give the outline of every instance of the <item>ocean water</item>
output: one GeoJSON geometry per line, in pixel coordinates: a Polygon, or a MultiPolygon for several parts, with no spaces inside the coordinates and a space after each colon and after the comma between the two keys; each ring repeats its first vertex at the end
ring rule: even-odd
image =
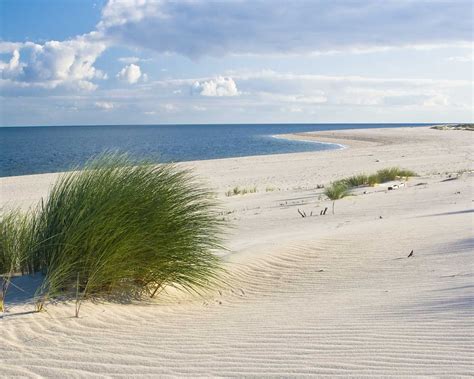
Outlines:
{"type": "Polygon", "coordinates": [[[159,125],[93,126],[19,127],[0,127],[0,177],[64,171],[81,164],[91,157],[105,151],[126,151],[137,157],[150,159],[159,162],[202,160],[219,158],[327,150],[341,148],[335,145],[286,140],[271,137],[276,134],[312,131],[364,128],[420,126],[425,124],[269,124],[221,125],[159,125]]]}

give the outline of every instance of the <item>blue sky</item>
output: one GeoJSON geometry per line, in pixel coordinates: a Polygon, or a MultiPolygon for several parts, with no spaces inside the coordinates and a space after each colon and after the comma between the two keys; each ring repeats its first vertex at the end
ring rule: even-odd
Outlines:
{"type": "Polygon", "coordinates": [[[454,122],[473,121],[473,4],[471,0],[298,0],[291,2],[280,0],[177,1],[163,0],[1,0],[0,71],[0,124],[4,126],[25,125],[192,123],[319,122],[454,122]]]}

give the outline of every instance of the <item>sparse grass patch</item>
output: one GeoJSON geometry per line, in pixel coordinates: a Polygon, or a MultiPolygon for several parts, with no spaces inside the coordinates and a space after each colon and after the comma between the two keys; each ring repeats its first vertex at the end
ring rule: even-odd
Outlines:
{"type": "Polygon", "coordinates": [[[238,186],[237,186],[232,189],[225,192],[225,194],[227,197],[239,195],[244,195],[248,193],[256,193],[257,191],[257,187],[255,186],[247,188],[246,187],[242,188],[238,186]]]}

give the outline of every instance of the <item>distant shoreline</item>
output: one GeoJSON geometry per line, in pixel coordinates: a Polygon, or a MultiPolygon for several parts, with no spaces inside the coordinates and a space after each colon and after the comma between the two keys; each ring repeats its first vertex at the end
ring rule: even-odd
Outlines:
{"type": "MultiPolygon", "coordinates": [[[[315,143],[326,145],[331,145],[340,147],[338,149],[338,150],[348,148],[348,146],[343,144],[330,142],[327,142],[311,139],[298,138],[302,135],[300,134],[283,134],[281,135],[271,135],[272,138],[290,140],[294,140],[302,142],[315,143]],[[291,137],[293,136],[294,138],[291,137]]],[[[306,132],[309,133],[313,133],[311,132],[306,132]]]]}
{"type": "MultiPolygon", "coordinates": [[[[423,127],[427,125],[409,124],[267,124],[223,125],[207,125],[153,126],[95,126],[8,128],[0,128],[0,138],[3,143],[0,152],[0,177],[14,176],[66,171],[84,163],[92,157],[106,151],[115,151],[126,152],[135,157],[147,159],[156,162],[191,162],[189,161],[294,153],[332,149],[345,147],[345,143],[321,140],[321,144],[307,143],[296,143],[287,141],[294,138],[271,138],[277,136],[327,130],[391,128],[410,127],[423,127]]],[[[305,142],[315,142],[310,139],[297,138],[305,142]]]]}

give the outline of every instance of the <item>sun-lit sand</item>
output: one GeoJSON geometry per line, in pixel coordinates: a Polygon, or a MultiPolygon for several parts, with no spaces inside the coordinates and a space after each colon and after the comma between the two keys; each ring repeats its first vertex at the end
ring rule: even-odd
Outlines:
{"type": "MultiPolygon", "coordinates": [[[[237,158],[183,163],[185,167],[193,167],[201,178],[216,190],[222,202],[223,216],[232,223],[225,260],[229,274],[228,283],[201,299],[170,293],[154,302],[130,304],[84,304],[80,318],[74,318],[74,304],[50,305],[45,313],[30,313],[32,305],[19,300],[8,303],[8,311],[0,322],[0,376],[48,377],[173,376],[349,376],[471,376],[474,371],[474,202],[474,132],[459,130],[437,130],[422,128],[373,129],[310,133],[283,137],[344,144],[346,149],[320,152],[237,158]],[[326,199],[320,186],[356,173],[373,173],[379,169],[395,166],[410,169],[420,174],[395,190],[387,190],[393,183],[354,190],[355,195],[336,201],[334,215],[330,214],[332,202],[326,199]],[[236,186],[243,188],[257,187],[257,193],[233,196],[224,195],[236,186]],[[327,215],[319,214],[327,206],[327,215]]],[[[57,173],[0,179],[0,203],[4,208],[27,207],[46,194],[57,173]]],[[[21,299],[21,290],[13,288],[11,297],[21,299]]]]}

